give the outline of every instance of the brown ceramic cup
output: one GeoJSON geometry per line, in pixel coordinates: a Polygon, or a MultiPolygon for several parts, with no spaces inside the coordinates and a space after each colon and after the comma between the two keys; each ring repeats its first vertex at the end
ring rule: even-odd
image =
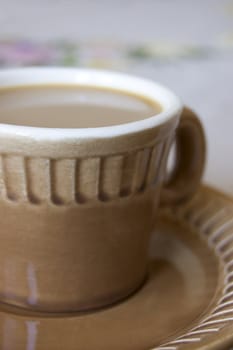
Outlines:
{"type": "Polygon", "coordinates": [[[131,94],[160,104],[161,112],[155,116],[135,122],[113,126],[84,129],[72,129],[42,128],[4,124],[0,125],[0,301],[30,309],[51,312],[82,311],[103,307],[122,299],[134,292],[145,281],[147,270],[147,251],[150,234],[153,228],[157,206],[160,201],[167,205],[183,200],[195,191],[199,183],[203,170],[205,154],[205,142],[202,128],[195,114],[188,109],[182,109],[182,104],[172,92],[156,83],[125,75],[109,72],[79,69],[45,68],[0,71],[0,91],[10,87],[40,85],[69,84],[73,86],[85,86],[115,90],[131,94]],[[168,154],[172,141],[176,141],[177,149],[175,166],[168,183],[164,184],[168,154]]]}

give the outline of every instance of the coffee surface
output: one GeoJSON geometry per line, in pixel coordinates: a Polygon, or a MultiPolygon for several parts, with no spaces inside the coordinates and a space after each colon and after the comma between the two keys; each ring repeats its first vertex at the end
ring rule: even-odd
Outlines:
{"type": "Polygon", "coordinates": [[[26,86],[0,89],[0,123],[29,126],[55,128],[80,128],[99,127],[115,125],[138,121],[151,117],[161,112],[160,105],[147,100],[135,95],[129,95],[123,92],[115,90],[84,87],[56,85],[43,85],[39,86],[26,86]]]}

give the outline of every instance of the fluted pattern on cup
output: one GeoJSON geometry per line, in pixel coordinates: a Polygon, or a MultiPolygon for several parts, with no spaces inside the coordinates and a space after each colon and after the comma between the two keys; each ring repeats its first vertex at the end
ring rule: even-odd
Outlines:
{"type": "Polygon", "coordinates": [[[117,154],[101,157],[77,158],[63,159],[33,158],[16,155],[6,154],[1,155],[0,160],[0,198],[15,202],[27,201],[33,204],[48,203],[58,205],[81,204],[87,203],[91,201],[108,201],[140,193],[149,187],[161,182],[165,169],[167,157],[171,142],[171,138],[150,147],[123,154],[117,154]]]}

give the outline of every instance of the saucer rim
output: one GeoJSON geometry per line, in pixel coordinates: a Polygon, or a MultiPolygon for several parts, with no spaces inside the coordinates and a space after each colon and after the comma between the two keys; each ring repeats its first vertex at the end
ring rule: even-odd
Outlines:
{"type": "MultiPolygon", "coordinates": [[[[211,321],[211,318],[215,318],[215,311],[221,307],[222,300],[227,296],[226,290],[228,282],[221,288],[222,292],[221,296],[216,301],[214,306],[208,310],[207,317],[203,316],[204,318],[200,320],[196,326],[184,333],[166,343],[153,347],[147,350],[223,350],[224,347],[233,346],[233,307],[222,311],[226,311],[226,316],[222,313],[219,317],[223,316],[224,317],[211,321]],[[206,319],[214,325],[218,325],[218,321],[221,325],[217,332],[216,330],[212,332],[207,328],[203,328],[206,319]],[[199,332],[191,334],[195,328],[198,328],[199,332]],[[201,336],[201,332],[205,329],[205,332],[201,336]],[[196,338],[199,333],[200,339],[196,338]],[[186,337],[191,335],[191,338],[186,337]]],[[[231,205],[232,216],[230,220],[232,223],[232,230],[233,228],[233,196],[205,183],[203,183],[192,199],[183,204],[177,206],[169,209],[178,215],[181,220],[183,219],[179,212],[183,208],[190,205],[198,196],[204,192],[210,193],[216,196],[217,200],[215,202],[219,201],[219,212],[226,206],[227,201],[230,207],[231,205]]],[[[227,276],[232,272],[233,277],[233,256],[227,264],[232,263],[232,269],[229,273],[226,267],[226,263],[221,255],[224,251],[217,251],[217,247],[220,246],[221,240],[216,245],[211,247],[209,241],[214,232],[215,234],[215,239],[226,231],[222,230],[220,226],[217,236],[215,231],[208,233],[209,237],[207,239],[200,228],[202,224],[194,221],[193,226],[198,232],[200,238],[204,240],[209,248],[214,250],[214,252],[217,258],[222,265],[224,270],[224,280],[227,281],[227,276]]],[[[228,241],[233,243],[233,232],[226,235],[232,238],[228,241]]],[[[233,290],[228,301],[233,304],[233,290]]],[[[215,222],[216,226],[221,219],[221,214],[220,218],[215,222]]],[[[187,223],[190,224],[191,217],[188,217],[187,223]]],[[[226,220],[222,227],[226,224],[227,220],[226,220]]],[[[220,214],[217,211],[215,215],[220,214]]],[[[205,218],[204,221],[209,220],[205,218]]],[[[224,243],[222,245],[224,248],[224,243]]]]}

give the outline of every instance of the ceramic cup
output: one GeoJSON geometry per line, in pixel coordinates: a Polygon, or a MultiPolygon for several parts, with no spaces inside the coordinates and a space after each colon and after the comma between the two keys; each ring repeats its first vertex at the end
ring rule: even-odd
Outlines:
{"type": "Polygon", "coordinates": [[[167,205],[184,200],[197,189],[203,170],[205,154],[205,143],[202,127],[195,114],[187,108],[183,109],[180,100],[168,89],[156,83],[127,75],[110,72],[85,69],[41,68],[27,68],[0,72],[0,88],[53,84],[64,84],[115,89],[157,102],[163,107],[161,113],[147,119],[121,125],[93,128],[71,129],[45,128],[0,124],[0,298],[2,302],[34,310],[50,312],[83,311],[96,309],[116,302],[128,296],[141,286],[147,275],[147,251],[150,234],[153,228],[157,206],[160,201],[167,205]],[[169,181],[164,185],[168,154],[173,140],[177,141],[176,163],[169,181]]]}

